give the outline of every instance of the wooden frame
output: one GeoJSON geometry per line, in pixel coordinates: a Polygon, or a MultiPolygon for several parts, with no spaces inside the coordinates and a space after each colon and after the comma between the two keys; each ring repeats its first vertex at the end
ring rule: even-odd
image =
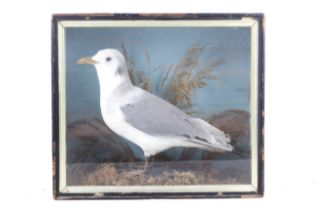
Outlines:
{"type": "Polygon", "coordinates": [[[57,199],[134,199],[157,198],[224,198],[247,197],[260,197],[263,195],[264,163],[263,129],[264,121],[264,39],[263,14],[90,14],[53,15],[52,26],[52,67],[53,137],[53,173],[54,197],[57,199]],[[104,27],[104,23],[110,22],[111,27],[114,27],[116,22],[120,27],[124,27],[132,21],[135,26],[140,27],[144,24],[159,26],[161,21],[166,24],[170,23],[167,27],[173,27],[179,23],[185,26],[192,26],[197,21],[201,21],[198,26],[207,27],[215,26],[218,27],[227,27],[236,24],[236,26],[249,27],[251,31],[251,55],[250,82],[251,106],[250,111],[251,117],[250,128],[251,134],[250,138],[251,146],[250,155],[251,167],[250,184],[246,185],[226,185],[203,186],[187,188],[173,187],[168,186],[166,191],[162,185],[155,188],[151,186],[140,186],[138,191],[134,187],[122,190],[124,187],[111,186],[110,188],[104,188],[100,186],[84,187],[80,186],[76,187],[68,186],[66,178],[66,112],[65,108],[66,88],[65,69],[66,64],[65,47],[65,30],[72,27],[83,28],[95,27],[99,28],[104,27]]]}

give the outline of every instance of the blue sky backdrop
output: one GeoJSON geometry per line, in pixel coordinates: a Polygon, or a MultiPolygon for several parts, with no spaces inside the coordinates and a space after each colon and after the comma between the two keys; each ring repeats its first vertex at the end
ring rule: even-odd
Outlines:
{"type": "Polygon", "coordinates": [[[213,74],[219,79],[215,80],[209,80],[207,87],[198,90],[194,99],[194,105],[193,110],[196,111],[195,115],[201,116],[205,119],[215,113],[233,109],[237,109],[249,111],[250,87],[250,28],[244,27],[212,27],[144,28],[133,28],[70,28],[66,29],[66,85],[67,121],[72,122],[80,119],[101,118],[99,103],[99,87],[97,75],[93,66],[87,65],[78,65],[77,60],[82,57],[91,56],[101,49],[110,48],[121,50],[121,45],[123,42],[127,50],[134,60],[138,69],[150,74],[150,78],[154,84],[155,78],[160,78],[165,69],[161,68],[153,76],[150,72],[152,68],[161,65],[177,64],[184,56],[187,50],[196,43],[202,47],[206,47],[199,61],[205,64],[213,61],[224,60],[224,63],[214,68],[213,74]],[[151,58],[151,66],[147,63],[144,53],[144,49],[148,52],[151,58]]]}

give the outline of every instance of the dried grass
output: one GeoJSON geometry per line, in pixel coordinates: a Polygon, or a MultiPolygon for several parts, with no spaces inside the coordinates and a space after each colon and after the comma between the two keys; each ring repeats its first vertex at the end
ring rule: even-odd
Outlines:
{"type": "Polygon", "coordinates": [[[151,64],[151,57],[148,52],[147,49],[144,49],[144,54],[147,62],[150,68],[151,64]]]}
{"type": "Polygon", "coordinates": [[[249,183],[250,181],[249,174],[249,168],[242,170],[232,164],[230,168],[224,170],[216,168],[216,169],[210,168],[212,165],[206,161],[186,162],[165,162],[151,163],[149,168],[145,172],[143,169],[143,163],[127,163],[123,165],[111,163],[98,164],[94,169],[89,165],[83,165],[77,166],[75,171],[73,170],[69,173],[68,182],[74,185],[116,185],[120,186],[133,185],[166,185],[170,186],[181,185],[193,185],[216,184],[236,184],[249,183]]]}
{"type": "Polygon", "coordinates": [[[160,90],[164,85],[166,81],[167,81],[170,74],[173,69],[173,64],[169,64],[171,65],[168,65],[168,67],[161,80],[159,86],[160,90]]]}
{"type": "Polygon", "coordinates": [[[191,112],[193,105],[193,99],[195,95],[195,90],[206,87],[209,80],[213,80],[218,78],[213,74],[214,67],[223,63],[223,61],[218,62],[214,62],[203,68],[199,64],[200,57],[204,51],[205,48],[198,45],[194,45],[188,49],[183,59],[176,65],[175,72],[171,81],[170,80],[165,89],[166,97],[169,102],[187,112],[191,112]]]}
{"type": "MultiPolygon", "coordinates": [[[[124,55],[126,63],[130,78],[133,84],[150,92],[152,92],[152,85],[151,81],[146,74],[142,71],[136,68],[136,64],[133,58],[129,56],[128,52],[125,46],[122,42],[121,46],[122,50],[122,54],[124,55]]],[[[151,64],[150,57],[146,50],[145,51],[145,56],[149,65],[151,64]]]]}
{"type": "MultiPolygon", "coordinates": [[[[223,60],[216,61],[203,68],[199,61],[205,49],[205,47],[195,44],[188,48],[183,57],[178,64],[169,64],[167,65],[161,64],[156,67],[152,67],[152,72],[156,70],[160,70],[163,71],[160,81],[157,81],[156,89],[157,95],[162,96],[163,98],[179,108],[189,113],[193,113],[193,101],[195,94],[195,90],[206,87],[209,81],[218,79],[213,73],[213,69],[224,62],[223,60]]],[[[153,78],[150,80],[150,75],[136,68],[135,60],[129,55],[123,43],[122,45],[122,51],[125,57],[131,79],[133,84],[150,92],[153,92],[153,78]]],[[[144,49],[144,55],[150,68],[152,66],[151,57],[147,49],[144,49]]]]}

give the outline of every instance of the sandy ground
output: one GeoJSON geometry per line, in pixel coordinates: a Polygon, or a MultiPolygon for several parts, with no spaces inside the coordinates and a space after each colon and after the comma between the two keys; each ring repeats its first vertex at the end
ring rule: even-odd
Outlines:
{"type": "Polygon", "coordinates": [[[67,165],[67,184],[72,185],[145,185],[173,185],[224,184],[246,184],[250,183],[250,175],[249,160],[222,160],[208,161],[174,161],[150,162],[144,172],[144,162],[118,163],[92,163],[70,164],[67,165]]]}

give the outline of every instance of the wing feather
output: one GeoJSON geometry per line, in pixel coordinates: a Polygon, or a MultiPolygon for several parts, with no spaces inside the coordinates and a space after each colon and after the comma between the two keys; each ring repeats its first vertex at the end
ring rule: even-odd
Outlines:
{"type": "Polygon", "coordinates": [[[162,136],[180,137],[184,140],[203,145],[212,151],[221,150],[231,150],[232,148],[229,144],[229,137],[224,134],[223,132],[199,118],[193,118],[188,115],[176,107],[160,98],[147,92],[142,90],[143,91],[141,97],[133,103],[128,103],[121,107],[121,110],[127,123],[139,130],[145,133],[156,136],[162,136]]]}

